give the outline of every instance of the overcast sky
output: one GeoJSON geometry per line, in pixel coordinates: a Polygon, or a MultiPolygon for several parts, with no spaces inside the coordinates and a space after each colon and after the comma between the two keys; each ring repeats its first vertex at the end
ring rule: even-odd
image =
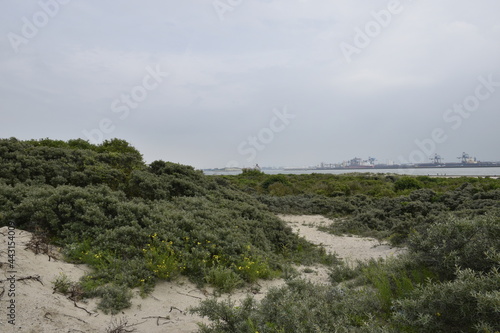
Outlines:
{"type": "Polygon", "coordinates": [[[62,0],[4,0],[0,14],[0,137],[69,139],[80,138],[96,142],[117,137],[128,141],[142,152],[147,162],[159,159],[192,165],[198,168],[221,167],[228,165],[303,166],[373,156],[380,162],[417,162],[438,153],[447,161],[453,161],[465,151],[481,160],[500,160],[500,2],[496,0],[420,0],[382,1],[342,0],[146,0],[142,1],[62,0]]]}

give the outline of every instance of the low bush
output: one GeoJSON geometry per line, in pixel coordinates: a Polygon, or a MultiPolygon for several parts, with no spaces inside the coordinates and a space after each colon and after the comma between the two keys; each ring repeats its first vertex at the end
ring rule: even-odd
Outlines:
{"type": "Polygon", "coordinates": [[[500,328],[500,274],[497,267],[486,273],[475,272],[470,269],[458,270],[456,280],[434,284],[427,284],[416,289],[405,298],[395,302],[392,321],[396,327],[402,331],[420,332],[497,332],[500,328]]]}
{"type": "Polygon", "coordinates": [[[488,254],[500,250],[500,218],[489,216],[472,219],[460,219],[453,217],[444,220],[419,231],[414,231],[411,235],[408,242],[408,247],[415,255],[414,259],[437,273],[444,279],[453,279],[456,266],[464,269],[469,268],[479,272],[489,272],[495,263],[495,259],[488,254]]]}
{"type": "Polygon", "coordinates": [[[396,191],[400,191],[411,190],[419,189],[423,187],[422,183],[417,179],[412,177],[402,177],[394,183],[394,187],[396,191]]]}
{"type": "Polygon", "coordinates": [[[164,280],[172,280],[180,274],[185,267],[182,266],[177,255],[172,247],[173,241],[167,242],[164,240],[159,240],[156,233],[151,236],[152,240],[148,243],[144,249],[142,249],[144,255],[144,259],[146,263],[146,268],[154,273],[157,278],[164,280]]]}
{"type": "Polygon", "coordinates": [[[99,297],[100,299],[97,305],[97,309],[101,310],[106,314],[110,314],[114,315],[118,313],[122,310],[130,307],[131,303],[132,293],[126,286],[122,286],[113,284],[107,284],[87,291],[86,296],[91,297],[99,297]]]}
{"type": "Polygon", "coordinates": [[[72,285],[72,282],[66,274],[60,273],[60,275],[53,281],[52,282],[54,291],[64,295],[68,294],[72,285]]]}
{"type": "Polygon", "coordinates": [[[360,277],[367,284],[375,289],[375,294],[380,303],[381,313],[384,318],[389,318],[395,301],[407,296],[418,286],[430,283],[436,278],[436,275],[424,266],[420,266],[408,257],[393,259],[386,261],[378,261],[372,260],[360,268],[361,272],[360,277]]]}
{"type": "Polygon", "coordinates": [[[261,333],[290,332],[359,332],[364,328],[368,332],[371,315],[378,306],[377,301],[371,302],[375,299],[372,290],[351,290],[336,286],[317,285],[303,280],[290,280],[286,286],[271,289],[261,302],[257,302],[252,298],[248,298],[238,304],[229,300],[219,301],[212,299],[202,301],[199,306],[192,308],[191,312],[206,317],[212,322],[208,325],[200,324],[199,332],[210,333],[257,332],[261,333]]]}
{"type": "Polygon", "coordinates": [[[209,268],[205,276],[205,281],[215,287],[217,291],[225,293],[230,293],[235,289],[242,286],[244,282],[240,276],[231,269],[221,266],[216,266],[209,268]]]}

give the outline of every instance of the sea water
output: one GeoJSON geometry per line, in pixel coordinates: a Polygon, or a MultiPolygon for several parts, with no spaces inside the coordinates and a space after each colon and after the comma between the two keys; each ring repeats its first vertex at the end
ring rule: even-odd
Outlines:
{"type": "MultiPolygon", "coordinates": [[[[301,170],[289,170],[283,169],[263,170],[264,173],[269,174],[310,174],[314,173],[321,174],[335,174],[358,173],[371,173],[394,174],[409,175],[448,176],[463,176],[500,177],[500,167],[483,167],[481,168],[438,168],[396,169],[365,169],[355,170],[351,169],[331,170],[311,170],[307,169],[301,170]]],[[[237,175],[241,173],[241,171],[203,171],[207,175],[237,175]]]]}

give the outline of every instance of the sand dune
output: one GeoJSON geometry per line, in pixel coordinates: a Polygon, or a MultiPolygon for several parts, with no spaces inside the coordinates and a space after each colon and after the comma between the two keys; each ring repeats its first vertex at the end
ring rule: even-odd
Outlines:
{"type": "MultiPolygon", "coordinates": [[[[0,307],[0,332],[27,332],[31,333],[52,332],[106,332],[107,328],[111,328],[125,322],[137,332],[153,333],[174,332],[184,333],[197,331],[197,322],[203,322],[202,318],[189,314],[185,311],[210,296],[214,291],[210,288],[200,290],[186,279],[180,279],[174,282],[163,282],[158,284],[152,294],[144,299],[139,296],[137,290],[132,302],[132,307],[115,316],[107,315],[95,310],[96,304],[95,300],[75,303],[63,295],[53,292],[52,282],[61,274],[65,274],[75,282],[90,269],[84,265],[75,265],[52,258],[45,254],[36,254],[25,248],[31,237],[31,233],[15,229],[15,260],[13,270],[9,265],[7,253],[8,245],[8,228],[3,226],[0,230],[0,260],[2,264],[0,270],[0,307]],[[8,313],[11,300],[15,300],[15,325],[9,323],[8,313]],[[9,291],[11,284],[7,279],[12,275],[16,275],[15,296],[9,291]]],[[[336,253],[347,261],[363,260],[375,257],[385,257],[397,254],[398,250],[379,244],[377,240],[366,238],[334,236],[317,230],[317,226],[335,222],[320,216],[297,216],[281,215],[280,218],[287,222],[297,233],[313,243],[324,246],[328,252],[336,253]]],[[[315,266],[305,277],[316,282],[327,283],[327,269],[315,266]]],[[[254,296],[261,299],[269,288],[285,284],[283,280],[259,281],[260,291],[254,296]]],[[[243,299],[250,291],[249,287],[233,293],[230,297],[236,300],[243,299]]],[[[58,257],[56,249],[53,256],[58,257]]]]}

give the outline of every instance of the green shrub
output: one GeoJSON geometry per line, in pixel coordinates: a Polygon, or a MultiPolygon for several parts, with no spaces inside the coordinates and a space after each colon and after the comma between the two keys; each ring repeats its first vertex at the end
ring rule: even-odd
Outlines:
{"type": "Polygon", "coordinates": [[[396,191],[401,191],[410,190],[421,189],[423,186],[421,182],[417,179],[413,177],[402,177],[394,183],[394,187],[396,191]]]}
{"type": "Polygon", "coordinates": [[[470,269],[460,270],[456,273],[457,279],[452,281],[426,285],[418,288],[406,298],[395,302],[393,321],[396,327],[404,331],[417,332],[494,332],[500,329],[500,277],[498,269],[494,268],[490,273],[477,273],[470,269]],[[480,330],[481,327],[488,330],[480,330]]]}
{"type": "Polygon", "coordinates": [[[280,182],[276,182],[268,186],[268,188],[269,194],[275,196],[282,196],[289,195],[293,194],[293,190],[288,186],[280,182]]]}
{"type": "Polygon", "coordinates": [[[242,169],[241,175],[239,176],[243,178],[252,177],[256,177],[258,178],[265,175],[265,173],[257,169],[246,168],[242,169]]]}
{"type": "Polygon", "coordinates": [[[110,314],[114,315],[118,313],[122,310],[130,307],[131,303],[132,293],[126,286],[122,286],[111,284],[106,284],[108,285],[101,286],[91,291],[88,291],[87,296],[94,297],[100,297],[101,299],[98,303],[97,308],[102,311],[106,314],[110,314]]]}
{"type": "Polygon", "coordinates": [[[269,279],[275,277],[279,275],[270,268],[268,263],[261,257],[257,257],[253,258],[244,254],[242,254],[240,260],[236,265],[238,274],[245,280],[251,283],[255,282],[259,279],[269,279]]]}
{"type": "Polygon", "coordinates": [[[279,174],[277,175],[271,175],[265,178],[266,179],[262,182],[261,187],[266,190],[269,190],[269,187],[274,184],[278,183],[284,185],[289,185],[290,183],[285,175],[279,174]]]}
{"type": "Polygon", "coordinates": [[[159,239],[156,233],[151,236],[151,242],[147,244],[145,248],[142,249],[146,263],[146,268],[154,273],[157,278],[165,280],[172,280],[180,274],[184,268],[180,262],[177,255],[172,247],[173,242],[169,242],[159,239]]]}
{"type": "Polygon", "coordinates": [[[285,287],[271,289],[261,302],[256,302],[253,298],[248,298],[238,304],[229,300],[219,301],[212,299],[204,301],[190,311],[210,319],[211,325],[200,324],[200,332],[209,333],[257,332],[261,333],[292,332],[329,332],[333,331],[346,332],[356,332],[362,327],[366,327],[370,319],[370,314],[377,305],[368,300],[373,297],[371,291],[351,291],[338,287],[331,287],[323,285],[317,285],[301,280],[290,280],[285,287]]]}
{"type": "Polygon", "coordinates": [[[67,275],[63,273],[60,273],[58,277],[53,281],[52,282],[54,291],[60,293],[64,295],[68,294],[72,285],[71,281],[67,275]]]}
{"type": "Polygon", "coordinates": [[[414,258],[425,266],[430,268],[445,278],[449,279],[453,278],[456,267],[464,268],[470,268],[479,272],[488,272],[495,265],[495,261],[487,253],[500,250],[500,220],[496,217],[481,217],[473,219],[460,219],[452,217],[448,217],[447,219],[439,223],[432,225],[428,228],[411,234],[408,243],[409,250],[414,253],[414,258]]]}
{"type": "Polygon", "coordinates": [[[228,293],[232,292],[235,289],[243,285],[243,281],[238,274],[231,269],[221,266],[216,266],[209,268],[205,276],[205,281],[215,287],[219,292],[228,293]]]}
{"type": "Polygon", "coordinates": [[[254,325],[251,318],[249,316],[255,309],[255,302],[252,298],[248,297],[242,301],[238,307],[235,302],[229,299],[219,302],[215,298],[204,300],[196,307],[191,308],[189,312],[198,314],[203,317],[207,317],[213,323],[209,325],[201,323],[198,324],[200,328],[199,332],[202,333],[245,332],[259,332],[254,325]]]}
{"type": "Polygon", "coordinates": [[[394,259],[386,261],[378,261],[372,260],[361,268],[361,276],[371,285],[375,288],[375,294],[379,301],[383,315],[387,318],[391,316],[391,310],[393,305],[396,300],[406,297],[416,286],[430,283],[432,278],[436,276],[426,268],[422,266],[418,266],[407,257],[394,259]]]}
{"type": "Polygon", "coordinates": [[[361,272],[360,268],[359,270],[360,265],[351,266],[343,261],[336,265],[335,265],[329,269],[329,278],[331,283],[335,285],[339,283],[354,279],[354,278],[359,276],[361,272]]]}

